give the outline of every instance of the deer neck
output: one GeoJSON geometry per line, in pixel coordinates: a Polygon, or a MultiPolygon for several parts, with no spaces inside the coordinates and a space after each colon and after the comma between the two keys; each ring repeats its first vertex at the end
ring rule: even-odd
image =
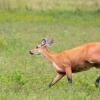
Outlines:
{"type": "Polygon", "coordinates": [[[51,51],[50,52],[46,46],[43,50],[42,54],[46,60],[47,60],[52,63],[54,59],[54,55],[51,51]]]}

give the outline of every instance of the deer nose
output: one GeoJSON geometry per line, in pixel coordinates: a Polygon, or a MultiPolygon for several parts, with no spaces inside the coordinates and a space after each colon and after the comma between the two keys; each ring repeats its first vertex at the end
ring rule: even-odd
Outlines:
{"type": "Polygon", "coordinates": [[[31,51],[28,52],[32,55],[35,54],[31,51]]]}

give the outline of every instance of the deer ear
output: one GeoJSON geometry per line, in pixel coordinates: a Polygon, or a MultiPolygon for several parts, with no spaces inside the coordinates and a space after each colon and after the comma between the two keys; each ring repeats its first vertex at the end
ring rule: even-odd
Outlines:
{"type": "Polygon", "coordinates": [[[42,39],[41,44],[42,46],[46,44],[46,39],[42,39]]]}
{"type": "Polygon", "coordinates": [[[47,42],[47,46],[50,47],[51,47],[54,42],[54,40],[52,39],[48,39],[47,42]]]}

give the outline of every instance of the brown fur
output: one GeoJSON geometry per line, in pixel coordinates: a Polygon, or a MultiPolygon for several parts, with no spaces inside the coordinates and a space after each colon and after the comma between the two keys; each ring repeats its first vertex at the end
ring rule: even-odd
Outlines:
{"type": "Polygon", "coordinates": [[[72,73],[74,73],[84,71],[89,69],[93,67],[100,68],[100,42],[95,42],[93,43],[89,43],[85,45],[69,50],[64,51],[60,53],[53,53],[50,51],[49,51],[47,46],[45,46],[41,48],[31,50],[31,53],[38,52],[40,52],[45,58],[46,59],[52,64],[53,64],[54,67],[57,73],[56,77],[54,79],[49,85],[49,87],[50,87],[60,80],[66,73],[68,80],[68,82],[72,83],[72,73]]]}

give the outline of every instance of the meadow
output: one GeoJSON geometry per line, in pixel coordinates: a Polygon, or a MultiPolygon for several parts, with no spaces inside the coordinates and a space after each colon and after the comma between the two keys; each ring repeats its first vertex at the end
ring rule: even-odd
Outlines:
{"type": "Polygon", "coordinates": [[[91,7],[87,10],[82,10],[85,8],[79,8],[75,6],[74,10],[68,8],[68,10],[64,5],[65,8],[60,7],[62,8],[51,10],[53,9],[41,10],[37,9],[33,10],[28,9],[26,10],[0,10],[0,100],[100,100],[100,87],[96,88],[94,84],[95,80],[100,74],[100,70],[98,70],[94,68],[87,71],[82,72],[74,74],[73,75],[73,83],[71,87],[68,86],[67,81],[65,76],[63,79],[50,89],[48,89],[48,85],[50,81],[51,81],[55,74],[54,68],[41,56],[32,56],[29,54],[29,50],[36,47],[39,42],[40,42],[42,38],[53,38],[55,42],[53,46],[49,49],[55,52],[59,52],[79,46],[89,42],[100,41],[100,11],[99,6],[94,7],[92,10],[89,10],[91,7]]]}

